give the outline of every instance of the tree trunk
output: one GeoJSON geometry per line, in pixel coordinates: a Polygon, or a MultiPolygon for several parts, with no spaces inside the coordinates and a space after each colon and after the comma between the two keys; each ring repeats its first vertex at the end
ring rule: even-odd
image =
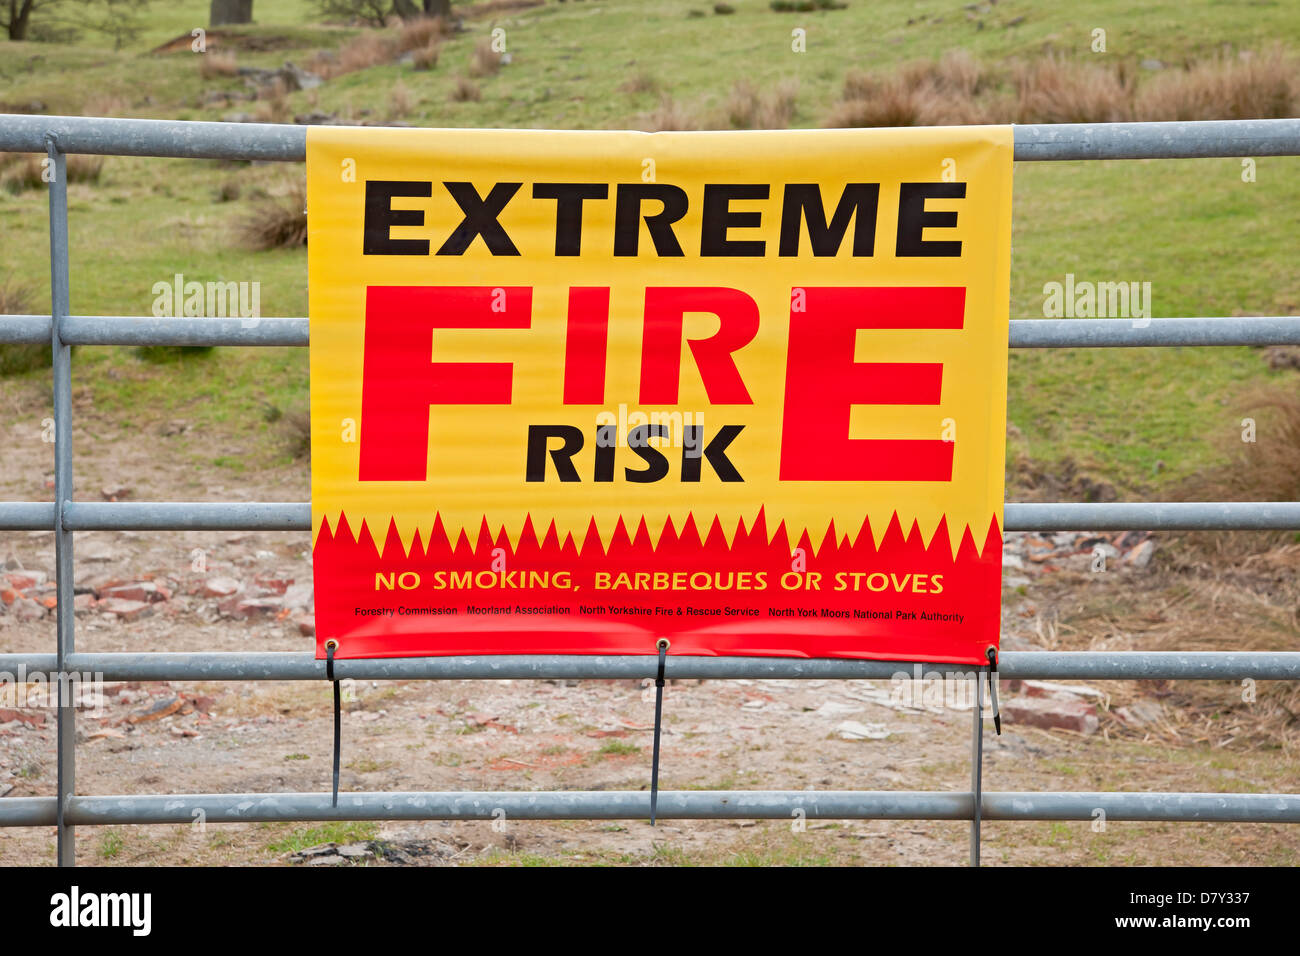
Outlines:
{"type": "Polygon", "coordinates": [[[29,21],[34,0],[22,0],[17,9],[14,9],[14,4],[10,3],[10,19],[8,29],[8,38],[12,41],[22,41],[26,40],[29,21]]]}
{"type": "Polygon", "coordinates": [[[210,7],[209,26],[213,27],[230,24],[246,24],[252,22],[252,14],[253,0],[211,0],[210,7]]]}
{"type": "Polygon", "coordinates": [[[432,17],[439,17],[450,18],[451,12],[451,0],[423,0],[423,8],[426,15],[432,17]]]}

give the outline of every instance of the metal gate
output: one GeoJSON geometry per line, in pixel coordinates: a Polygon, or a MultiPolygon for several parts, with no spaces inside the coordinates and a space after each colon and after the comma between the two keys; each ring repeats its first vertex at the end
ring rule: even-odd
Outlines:
{"type": "MultiPolygon", "coordinates": [[[[72,345],[307,346],[307,318],[264,318],[250,328],[239,319],[70,315],[66,159],[67,153],[297,162],[305,160],[305,126],[0,115],[0,150],[47,153],[54,176],[48,185],[52,315],[0,315],[0,344],[53,344],[55,501],[0,503],[0,530],[54,530],[58,610],[53,654],[0,653],[0,672],[44,673],[62,687],[73,673],[102,673],[105,680],[325,680],[326,664],[309,653],[77,653],[73,607],[74,532],[96,530],[310,530],[310,503],[85,502],[73,499],[70,351],[72,345]]],[[[494,810],[515,819],[640,819],[649,817],[649,793],[589,791],[344,793],[335,808],[328,793],[77,795],[75,783],[75,702],[61,698],[57,713],[58,796],[0,799],[0,826],[56,826],[59,864],[74,864],[76,825],[190,823],[200,812],[208,822],[363,820],[493,820],[494,810]]],[[[1091,820],[1099,808],[1112,821],[1192,821],[1300,823],[1300,794],[1260,794],[982,791],[979,772],[982,722],[977,678],[972,736],[972,786],[969,792],[867,791],[666,791],[659,794],[658,816],[676,819],[789,819],[800,810],[809,819],[923,819],[971,821],[971,862],[977,863],[981,820],[1091,820]]],[[[1300,156],[1300,119],[1279,120],[1017,126],[1014,155],[1017,161],[1300,156]]],[[[1299,679],[1300,652],[1005,652],[1001,658],[1001,676],[1023,679],[1299,679]]],[[[1300,529],[1300,502],[1198,503],[1006,503],[1006,531],[1300,529]]],[[[1011,348],[1185,346],[1300,344],[1300,316],[1150,319],[1142,324],[1104,319],[1012,320],[1011,348]]],[[[346,660],[336,663],[336,677],[357,679],[654,678],[658,664],[653,656],[485,656],[449,658],[346,660]]],[[[901,662],[678,656],[667,658],[667,678],[752,679],[882,679],[913,666],[901,662]]]]}

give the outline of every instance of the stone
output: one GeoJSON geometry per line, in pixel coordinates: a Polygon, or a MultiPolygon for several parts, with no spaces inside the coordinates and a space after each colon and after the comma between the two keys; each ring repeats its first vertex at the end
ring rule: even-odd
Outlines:
{"type": "Polygon", "coordinates": [[[181,696],[190,702],[195,710],[203,714],[209,714],[216,701],[215,697],[199,694],[182,694],[181,696]]]}
{"type": "Polygon", "coordinates": [[[1160,703],[1148,700],[1139,700],[1127,706],[1115,708],[1112,712],[1120,721],[1127,725],[1135,727],[1142,727],[1159,721],[1164,715],[1164,708],[1160,703]]]}
{"type": "Polygon", "coordinates": [[[157,720],[171,716],[180,711],[184,704],[184,700],[180,697],[173,697],[160,700],[154,703],[149,707],[133,713],[126,718],[126,722],[130,724],[137,724],[157,720]]]}
{"type": "Polygon", "coordinates": [[[1105,696],[1102,691],[1083,685],[1070,685],[1044,681],[1026,680],[1021,682],[1020,689],[1026,696],[1035,697],[1080,697],[1094,699],[1101,699],[1105,696]]]}
{"type": "Polygon", "coordinates": [[[113,550],[106,544],[102,542],[91,542],[84,545],[78,545],[75,555],[77,561],[88,562],[107,562],[112,560],[114,556],[113,550]]]}
{"type": "Polygon", "coordinates": [[[1044,729],[1065,729],[1084,734],[1094,733],[1099,725],[1096,707],[1080,699],[1056,698],[1050,697],[1004,701],[1001,705],[1002,716],[1009,723],[1017,723],[1044,729]]]}
{"type": "Polygon", "coordinates": [[[272,575],[256,575],[253,580],[255,587],[264,594],[283,595],[294,582],[292,578],[279,578],[272,575]]]}
{"type": "Polygon", "coordinates": [[[20,710],[4,708],[0,708],[0,723],[7,723],[15,721],[35,727],[44,725],[45,715],[40,712],[28,714],[20,710]]]}
{"type": "Polygon", "coordinates": [[[42,620],[47,614],[47,608],[38,602],[23,597],[19,597],[11,603],[10,611],[18,621],[28,622],[42,620]]]}
{"type": "Polygon", "coordinates": [[[836,726],[835,731],[841,739],[850,740],[860,740],[867,739],[878,740],[885,739],[890,736],[890,731],[882,724],[866,724],[855,721],[844,721],[836,726]]]}
{"type": "Polygon", "coordinates": [[[123,621],[132,621],[153,614],[153,609],[149,603],[142,601],[130,600],[119,598],[107,598],[99,603],[97,607],[100,611],[114,616],[123,621]]]}
{"type": "Polygon", "coordinates": [[[131,496],[132,492],[131,488],[127,486],[119,484],[110,484],[101,488],[101,495],[104,501],[118,501],[123,500],[131,496]]]}
{"type": "Polygon", "coordinates": [[[228,597],[237,593],[241,588],[240,582],[230,577],[217,576],[207,579],[199,589],[199,593],[206,597],[214,597],[219,598],[228,597]]]}
{"type": "Polygon", "coordinates": [[[45,583],[48,577],[44,572],[30,571],[9,572],[3,576],[8,582],[11,588],[20,591],[35,587],[45,583]]]}
{"type": "Polygon", "coordinates": [[[314,616],[306,616],[295,617],[295,622],[301,634],[305,636],[315,636],[315,627],[314,616]]]}
{"type": "Polygon", "coordinates": [[[220,603],[219,609],[222,613],[230,617],[243,620],[267,614],[274,614],[283,609],[282,602],[278,599],[270,596],[243,598],[236,596],[220,603]]]}
{"type": "Polygon", "coordinates": [[[314,592],[311,582],[291,584],[283,593],[283,606],[296,610],[312,610],[314,603],[314,592]]]}
{"type": "Polygon", "coordinates": [[[1156,548],[1155,542],[1149,539],[1130,550],[1125,556],[1125,562],[1136,568],[1144,568],[1149,565],[1156,548]]]}
{"type": "Polygon", "coordinates": [[[154,582],[135,582],[102,589],[100,593],[101,599],[118,599],[148,603],[155,603],[163,601],[167,598],[154,582]]]}

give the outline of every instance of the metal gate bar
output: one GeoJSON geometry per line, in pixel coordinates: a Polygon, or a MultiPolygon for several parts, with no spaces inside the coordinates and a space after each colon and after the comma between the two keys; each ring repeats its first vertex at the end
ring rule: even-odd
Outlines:
{"type": "MultiPolygon", "coordinates": [[[[109,680],[287,680],[324,678],[324,664],[309,653],[76,653],[72,607],[73,532],[93,530],[310,530],[310,504],[221,502],[75,502],[72,497],[70,345],[307,346],[309,322],[302,318],[240,319],[70,315],[65,155],[69,153],[219,159],[303,161],[307,128],[298,126],[0,115],[0,151],[45,152],[56,174],[50,185],[51,315],[0,316],[0,344],[52,343],[55,419],[55,502],[0,502],[0,530],[52,530],[55,534],[58,603],[55,654],[0,654],[0,676],[98,674],[109,680]]],[[[200,811],[212,822],[354,819],[491,819],[498,808],[517,819],[637,819],[649,815],[649,795],[637,792],[343,793],[336,809],[327,794],[227,794],[80,796],[75,794],[75,710],[69,705],[58,709],[58,796],[0,799],[0,826],[57,826],[59,864],[75,862],[74,827],[79,824],[190,823],[200,811]]],[[[1014,127],[1016,161],[1230,157],[1300,155],[1300,119],[1172,123],[1074,124],[1014,127]]],[[[1300,822],[1300,795],[1164,793],[983,793],[978,813],[983,820],[1089,820],[1101,809],[1110,820],[1300,822]]],[[[679,819],[788,818],[795,809],[814,819],[976,819],[973,793],[890,792],[721,791],[659,793],[660,816],[679,819]]],[[[1012,320],[1009,345],[1014,348],[1200,346],[1300,344],[1300,316],[1119,320],[1012,320]]],[[[999,670],[1007,678],[1130,679],[1300,679],[1300,652],[1005,652],[999,670]]],[[[1300,502],[1168,503],[1006,503],[1005,530],[1186,530],[1300,528],[1300,502]]],[[[341,679],[638,678],[652,676],[657,662],[650,656],[485,656],[481,657],[350,660],[335,665],[341,679]]],[[[666,663],[669,678],[882,679],[905,673],[955,672],[953,664],[772,658],[674,657],[666,663]]]]}
{"type": "MultiPolygon", "coordinates": [[[[336,820],[438,820],[491,821],[498,810],[511,820],[647,819],[650,811],[648,793],[627,791],[437,792],[341,793],[335,808],[328,793],[128,795],[76,796],[69,803],[67,818],[74,825],[190,824],[200,817],[207,823],[235,823],[336,820]]],[[[1214,793],[982,792],[981,817],[987,821],[1094,820],[1101,809],[1107,821],[1173,821],[1277,823],[1300,823],[1300,796],[1214,793]]],[[[789,819],[800,809],[808,819],[919,819],[965,821],[973,817],[974,803],[970,792],[883,791],[659,791],[657,816],[668,819],[789,819]]],[[[51,796],[0,799],[0,826],[38,826],[55,824],[56,800],[51,796]]]]}
{"type": "MultiPolygon", "coordinates": [[[[1092,652],[1006,651],[999,658],[1000,677],[1007,679],[1064,680],[1300,680],[1300,652],[1092,652]]],[[[344,659],[334,663],[339,680],[642,679],[656,677],[657,659],[654,655],[485,655],[454,657],[344,659]]],[[[65,661],[68,672],[100,675],[104,681],[168,681],[324,680],[326,663],[308,652],[111,652],[70,654],[65,661]]],[[[914,673],[968,676],[971,669],[961,665],[898,661],[676,655],[666,660],[666,679],[860,679],[887,680],[914,673]]],[[[59,673],[55,654],[0,653],[0,676],[43,675],[43,680],[59,673]]]]}

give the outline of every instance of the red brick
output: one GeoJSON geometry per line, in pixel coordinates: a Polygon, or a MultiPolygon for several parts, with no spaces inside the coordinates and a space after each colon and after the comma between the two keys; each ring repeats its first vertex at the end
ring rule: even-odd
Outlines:
{"type": "Polygon", "coordinates": [[[1095,706],[1078,699],[1044,697],[1002,701],[1001,708],[1002,716],[1010,723],[1018,723],[1046,729],[1066,729],[1086,734],[1095,732],[1099,723],[1095,706]]]}
{"type": "Polygon", "coordinates": [[[100,602],[98,606],[101,611],[113,614],[122,620],[129,621],[151,614],[153,610],[148,602],[127,600],[119,598],[106,598],[100,602]]]}

